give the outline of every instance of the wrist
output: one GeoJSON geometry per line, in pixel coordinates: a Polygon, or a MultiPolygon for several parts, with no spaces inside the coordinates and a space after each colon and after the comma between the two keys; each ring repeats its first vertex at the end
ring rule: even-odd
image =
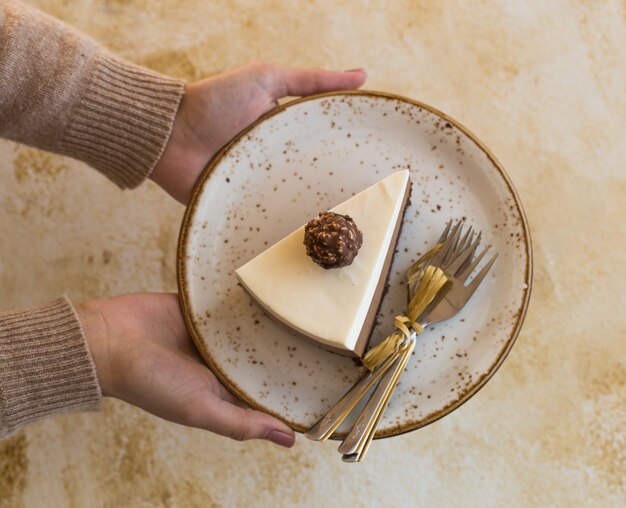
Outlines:
{"type": "Polygon", "coordinates": [[[104,316],[96,301],[87,301],[76,306],[76,310],[80,319],[88,348],[93,360],[103,396],[110,396],[112,393],[110,359],[110,344],[105,317],[104,316]]]}
{"type": "Polygon", "coordinates": [[[187,86],[176,115],[170,137],[161,156],[150,174],[150,179],[159,185],[169,194],[182,204],[187,204],[190,198],[193,187],[198,177],[219,146],[216,147],[206,139],[199,137],[195,125],[202,125],[201,131],[205,132],[209,130],[208,117],[197,113],[207,109],[198,98],[199,93],[195,84],[187,86]]]}

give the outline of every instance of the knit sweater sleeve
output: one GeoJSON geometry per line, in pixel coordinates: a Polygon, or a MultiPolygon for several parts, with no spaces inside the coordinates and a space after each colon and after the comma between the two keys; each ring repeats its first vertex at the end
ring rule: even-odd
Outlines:
{"type": "Polygon", "coordinates": [[[47,305],[25,310],[0,313],[0,439],[11,435],[25,424],[53,415],[77,411],[99,410],[102,397],[94,365],[86,343],[80,320],[70,301],[63,297],[47,305]]]}
{"type": "MultiPolygon", "coordinates": [[[[49,16],[14,0],[0,0],[0,136],[35,147],[69,156],[88,163],[122,188],[135,188],[149,175],[165,148],[184,89],[183,83],[135,65],[110,53],[91,39],[49,16]]],[[[102,396],[94,366],[77,313],[69,300],[61,298],[45,306],[0,314],[0,439],[8,436],[25,424],[54,414],[100,409],[102,396]]]]}
{"type": "Polygon", "coordinates": [[[149,175],[165,148],[184,89],[183,82],[158,74],[117,57],[91,39],[59,21],[15,0],[0,0],[0,136],[42,149],[76,158],[94,167],[122,188],[135,188],[149,175]]]}

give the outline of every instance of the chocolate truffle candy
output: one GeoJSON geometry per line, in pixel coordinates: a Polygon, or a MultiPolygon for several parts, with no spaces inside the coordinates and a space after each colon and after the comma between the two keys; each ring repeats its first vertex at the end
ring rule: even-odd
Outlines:
{"type": "Polygon", "coordinates": [[[346,267],[352,263],[363,243],[363,234],[357,227],[353,219],[349,216],[327,211],[320,212],[318,216],[307,223],[305,227],[304,242],[307,253],[315,263],[326,269],[346,267]]]}

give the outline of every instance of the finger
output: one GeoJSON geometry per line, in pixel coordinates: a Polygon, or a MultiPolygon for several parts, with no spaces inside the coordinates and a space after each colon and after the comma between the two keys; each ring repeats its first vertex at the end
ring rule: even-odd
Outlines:
{"type": "Polygon", "coordinates": [[[288,448],[292,447],[295,442],[295,434],[288,426],[279,420],[263,412],[241,408],[223,400],[212,397],[205,406],[204,411],[198,410],[198,421],[194,425],[230,438],[241,441],[253,439],[263,439],[288,448]]]}
{"type": "Polygon", "coordinates": [[[366,73],[364,69],[357,69],[340,72],[314,68],[301,68],[279,67],[275,73],[274,81],[272,91],[273,97],[276,99],[287,96],[304,96],[319,93],[342,90],[356,89],[363,85],[367,77],[366,73]]]}

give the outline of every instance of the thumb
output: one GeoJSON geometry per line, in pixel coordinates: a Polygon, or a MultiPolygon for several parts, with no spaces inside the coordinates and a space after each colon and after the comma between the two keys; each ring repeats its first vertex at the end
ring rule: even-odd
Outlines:
{"type": "Polygon", "coordinates": [[[295,433],[285,424],[279,420],[260,411],[245,409],[227,401],[217,398],[212,401],[211,406],[197,426],[239,441],[254,439],[263,439],[288,448],[292,447],[295,442],[295,433]]]}
{"type": "Polygon", "coordinates": [[[356,89],[363,85],[367,77],[365,69],[357,69],[341,72],[327,70],[315,68],[295,68],[279,66],[273,80],[272,95],[277,99],[287,96],[302,96],[338,90],[343,90],[356,89]]]}

